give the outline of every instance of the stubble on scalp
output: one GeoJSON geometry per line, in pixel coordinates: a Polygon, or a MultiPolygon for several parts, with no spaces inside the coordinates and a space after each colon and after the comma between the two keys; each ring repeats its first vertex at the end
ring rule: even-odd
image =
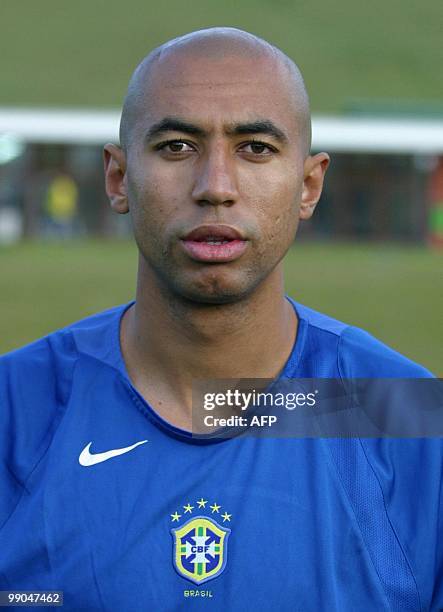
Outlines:
{"type": "Polygon", "coordinates": [[[311,124],[309,100],[302,74],[295,62],[277,47],[261,38],[243,30],[227,27],[216,27],[190,33],[171,40],[156,48],[143,59],[135,70],[130,80],[123,106],[120,125],[120,144],[126,154],[131,145],[135,127],[141,114],[146,112],[146,105],[151,72],[174,54],[188,55],[190,59],[194,56],[217,60],[228,57],[251,58],[271,58],[275,63],[277,69],[282,71],[293,101],[301,144],[305,156],[309,155],[311,144],[311,124]]]}

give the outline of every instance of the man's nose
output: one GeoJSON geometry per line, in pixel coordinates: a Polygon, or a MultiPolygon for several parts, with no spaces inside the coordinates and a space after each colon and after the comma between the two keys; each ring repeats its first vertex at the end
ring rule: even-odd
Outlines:
{"type": "Polygon", "coordinates": [[[206,152],[197,165],[195,182],[192,194],[194,201],[200,205],[210,204],[211,205],[222,205],[229,206],[235,203],[238,198],[237,182],[235,172],[235,165],[231,155],[225,147],[221,146],[217,146],[206,152]]]}

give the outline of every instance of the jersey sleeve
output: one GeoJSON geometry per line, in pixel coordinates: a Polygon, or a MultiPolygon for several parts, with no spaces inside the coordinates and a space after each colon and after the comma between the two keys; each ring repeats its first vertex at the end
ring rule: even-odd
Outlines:
{"type": "Polygon", "coordinates": [[[22,495],[27,494],[27,482],[33,471],[48,449],[55,431],[62,417],[70,392],[70,383],[75,357],[72,351],[62,350],[67,340],[59,336],[54,338],[50,336],[0,358],[0,530],[12,514],[22,495]]]}
{"type": "MultiPolygon", "coordinates": [[[[414,576],[421,599],[422,609],[435,611],[443,609],[443,443],[442,438],[362,438],[360,442],[381,491],[387,517],[414,576]]],[[[388,347],[363,330],[349,327],[342,334],[338,359],[339,370],[343,378],[392,378],[405,379],[434,377],[431,372],[388,347]]],[[[386,551],[380,551],[380,555],[386,555],[386,551]]]]}

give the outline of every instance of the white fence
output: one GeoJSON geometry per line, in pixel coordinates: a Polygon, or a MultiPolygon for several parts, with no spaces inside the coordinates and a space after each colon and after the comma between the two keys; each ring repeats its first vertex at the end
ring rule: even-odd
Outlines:
{"type": "MultiPolygon", "coordinates": [[[[348,117],[313,115],[313,150],[324,149],[328,151],[356,153],[393,153],[427,155],[436,155],[443,154],[443,120],[429,119],[409,119],[348,117]]],[[[100,145],[108,141],[118,142],[118,130],[120,115],[119,111],[0,108],[0,135],[8,135],[24,142],[34,143],[75,144],[91,144],[100,145]]]]}

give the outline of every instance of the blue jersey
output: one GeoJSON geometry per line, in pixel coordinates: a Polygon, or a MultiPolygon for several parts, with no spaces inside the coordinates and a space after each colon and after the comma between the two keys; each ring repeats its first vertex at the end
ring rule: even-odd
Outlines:
{"type": "MultiPolygon", "coordinates": [[[[65,611],[117,611],[227,610],[232,611],[419,611],[443,609],[442,443],[437,439],[284,439],[241,437],[223,440],[197,440],[161,419],[134,388],[128,377],[120,350],[119,328],[125,305],[81,321],[0,359],[0,590],[63,590],[65,611]]],[[[282,374],[283,378],[426,377],[431,374],[359,329],[346,325],[294,302],[299,321],[296,342],[282,374]]]]}

